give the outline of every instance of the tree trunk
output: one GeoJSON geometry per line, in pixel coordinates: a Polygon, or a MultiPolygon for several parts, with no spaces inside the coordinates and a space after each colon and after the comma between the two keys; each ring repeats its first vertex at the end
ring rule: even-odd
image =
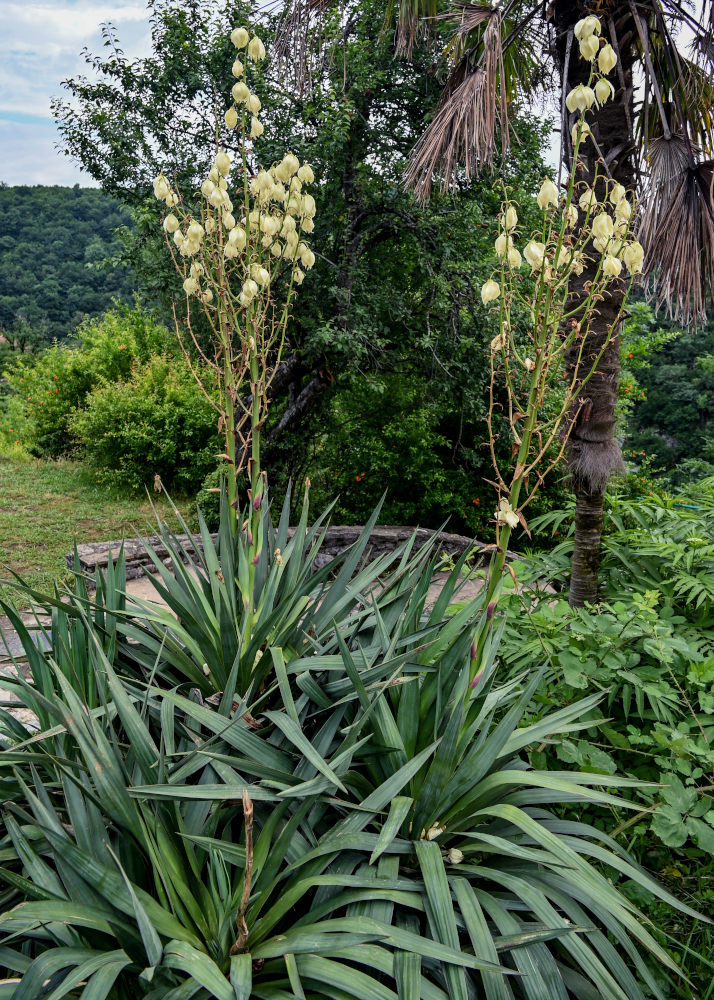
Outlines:
{"type": "MultiPolygon", "coordinates": [[[[618,325],[608,341],[609,333],[621,310],[624,297],[624,282],[618,279],[610,282],[590,326],[587,355],[593,358],[601,354],[595,371],[577,394],[576,414],[568,442],[567,458],[573,478],[576,500],[575,523],[575,546],[571,570],[570,603],[574,606],[598,602],[598,575],[605,489],[610,476],[623,468],[621,454],[615,439],[615,411],[618,389],[620,337],[618,325]]],[[[632,74],[633,55],[630,45],[619,45],[617,40],[635,37],[627,0],[610,4],[611,20],[601,15],[602,37],[611,42],[620,55],[621,63],[609,77],[615,87],[615,98],[600,107],[594,106],[586,115],[602,158],[593,142],[588,139],[581,144],[576,179],[594,187],[598,202],[607,201],[607,185],[616,181],[632,192],[635,184],[634,149],[632,134],[633,107],[632,74]],[[611,38],[611,24],[617,39],[611,38]]],[[[571,35],[575,22],[589,13],[599,14],[595,4],[556,0],[552,11],[556,32],[556,59],[565,93],[588,80],[591,64],[580,57],[578,41],[571,35]]],[[[600,254],[591,246],[589,250],[592,260],[573,287],[574,296],[584,296],[586,284],[593,279],[600,254]]],[[[571,163],[569,142],[572,127],[580,114],[569,116],[564,133],[565,161],[571,163]]],[[[576,365],[577,344],[566,362],[572,371],[576,365]]]]}

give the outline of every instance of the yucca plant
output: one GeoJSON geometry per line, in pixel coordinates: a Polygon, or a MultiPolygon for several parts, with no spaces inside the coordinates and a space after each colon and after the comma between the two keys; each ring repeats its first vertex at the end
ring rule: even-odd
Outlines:
{"type": "MultiPolygon", "coordinates": [[[[645,957],[648,950],[662,966],[673,967],[635,908],[614,884],[623,876],[679,906],[603,834],[567,816],[572,803],[630,806],[615,794],[626,780],[576,772],[538,772],[525,764],[524,748],[586,727],[593,697],[525,725],[522,720],[538,678],[496,684],[497,632],[489,635],[480,676],[469,681],[470,647],[474,624],[488,613],[477,601],[443,618],[461,576],[457,565],[436,608],[424,611],[431,561],[406,547],[379,595],[333,582],[336,592],[317,575],[322,598],[303,620],[300,644],[265,647],[247,688],[204,699],[186,675],[186,652],[167,624],[160,669],[144,678],[115,670],[105,627],[95,614],[75,608],[93,654],[69,646],[95,676],[96,698],[51,651],[27,656],[53,680],[48,692],[19,678],[12,686],[42,719],[40,733],[5,718],[0,774],[6,803],[0,837],[0,962],[8,972],[0,998],[112,1000],[202,998],[444,998],[635,998],[661,995],[645,957]],[[341,621],[328,625],[344,596],[341,621]],[[167,685],[171,673],[188,683],[167,685]]],[[[136,664],[156,655],[146,637],[159,633],[149,609],[132,642],[136,664]]],[[[375,581],[377,563],[360,571],[365,581],[375,581]]]]}

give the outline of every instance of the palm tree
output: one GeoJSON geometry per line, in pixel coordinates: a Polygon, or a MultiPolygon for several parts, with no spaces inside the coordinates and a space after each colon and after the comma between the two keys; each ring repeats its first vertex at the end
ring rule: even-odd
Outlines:
{"type": "MultiPolygon", "coordinates": [[[[508,108],[542,88],[560,94],[563,161],[571,168],[573,116],[567,110],[565,97],[576,85],[586,82],[591,65],[579,57],[575,23],[591,13],[599,17],[603,35],[618,55],[614,96],[588,114],[593,139],[580,147],[580,177],[601,191],[608,180],[638,191],[640,201],[639,238],[646,250],[645,271],[647,286],[655,304],[686,325],[705,319],[705,303],[714,286],[714,164],[710,159],[714,129],[714,0],[699,0],[699,7],[685,0],[498,0],[491,4],[448,0],[441,11],[434,0],[387,0],[387,23],[394,23],[397,51],[408,57],[419,34],[442,20],[453,29],[444,49],[451,65],[437,110],[413,151],[405,179],[420,201],[427,201],[436,182],[445,190],[495,162],[497,140],[504,156],[512,139],[508,108]]],[[[611,474],[623,465],[614,435],[619,366],[619,336],[608,341],[596,370],[585,386],[566,450],[576,499],[575,542],[569,599],[574,606],[597,601],[604,493],[611,474]]],[[[593,331],[592,351],[598,354],[623,303],[624,285],[612,284],[593,331]]],[[[304,41],[310,22],[330,8],[330,0],[294,0],[284,23],[304,41]]],[[[593,274],[586,268],[580,278],[580,293],[593,274]]]]}

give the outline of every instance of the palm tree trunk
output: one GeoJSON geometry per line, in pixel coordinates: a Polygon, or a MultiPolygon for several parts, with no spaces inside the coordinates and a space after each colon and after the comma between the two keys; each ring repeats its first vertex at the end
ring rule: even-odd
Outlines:
{"type": "MultiPolygon", "coordinates": [[[[568,442],[567,457],[572,475],[576,500],[575,523],[575,545],[571,569],[570,602],[574,607],[597,602],[604,497],[607,482],[613,473],[622,469],[622,459],[615,437],[615,410],[618,389],[620,337],[616,326],[614,336],[608,336],[621,311],[624,298],[624,283],[616,280],[611,282],[590,327],[587,354],[592,357],[600,356],[596,370],[578,392],[577,412],[568,442]]],[[[595,107],[586,115],[596,141],[587,140],[581,145],[577,178],[593,186],[599,203],[607,199],[607,184],[616,181],[631,192],[635,182],[633,130],[632,58],[629,49],[620,52],[621,62],[615,81],[616,97],[599,108],[595,107]]],[[[593,12],[586,3],[573,3],[569,0],[555,0],[554,21],[557,31],[557,63],[565,92],[587,81],[591,64],[580,58],[577,42],[574,38],[568,55],[568,40],[577,19],[593,12]]],[[[626,0],[609,5],[617,37],[627,38],[630,9],[626,0]]],[[[575,295],[585,295],[585,285],[593,279],[598,251],[591,249],[593,260],[585,269],[573,291],[575,295]]],[[[563,132],[568,139],[576,118],[572,115],[563,132]]],[[[603,18],[603,36],[609,36],[608,20],[603,18]]],[[[576,363],[575,349],[567,363],[572,369],[576,363]]]]}

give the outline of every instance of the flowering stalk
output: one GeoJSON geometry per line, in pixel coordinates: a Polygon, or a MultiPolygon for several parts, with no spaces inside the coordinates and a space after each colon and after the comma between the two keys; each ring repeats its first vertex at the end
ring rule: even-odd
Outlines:
{"type": "Polygon", "coordinates": [[[627,294],[604,340],[595,351],[589,345],[590,327],[608,284],[619,279],[624,267],[631,282],[643,265],[643,247],[629,236],[634,209],[622,185],[606,184],[607,199],[599,204],[593,187],[577,182],[579,147],[592,136],[584,114],[594,105],[611,99],[613,87],[605,77],[617,63],[611,45],[600,46],[600,21],[592,15],[578,22],[575,29],[582,57],[594,64],[587,85],[578,86],[565,97],[568,110],[582,114],[573,131],[573,165],[563,193],[547,178],[538,192],[537,202],[542,214],[542,229],[519,250],[517,209],[506,198],[500,217],[500,231],[494,245],[501,262],[499,279],[492,277],[481,287],[484,305],[499,301],[499,332],[491,344],[490,406],[487,421],[499,503],[495,514],[496,538],[486,583],[486,615],[472,643],[470,676],[472,684],[477,683],[483,653],[499,597],[510,534],[519,524],[528,531],[524,510],[563,455],[570,432],[587,401],[581,395],[582,388],[592,377],[621,319],[627,294]],[[497,384],[507,396],[507,423],[516,464],[506,470],[500,468],[495,445],[497,435],[494,423],[497,384]],[[593,262],[595,275],[582,296],[573,298],[569,282],[593,262]],[[524,276],[522,266],[524,257],[531,274],[524,276]]]}
{"type": "MultiPolygon", "coordinates": [[[[227,465],[227,493],[233,534],[238,531],[238,485],[244,469],[248,477],[248,516],[240,529],[248,534],[248,570],[239,573],[238,583],[251,628],[254,609],[255,572],[261,553],[260,519],[266,496],[266,477],[261,467],[261,430],[266,418],[270,386],[280,361],[285,341],[292,297],[316,258],[303,238],[314,229],[315,201],[307,189],[314,180],[313,170],[289,151],[268,169],[250,170],[254,142],[264,131],[258,116],[262,103],[247,83],[247,66],[238,55],[231,68],[236,81],[231,90],[233,102],[224,115],[226,129],[239,131],[240,157],[236,165],[220,146],[193,204],[187,204],[162,173],[154,180],[154,193],[170,210],[162,222],[175,266],[182,277],[187,307],[187,325],[200,361],[195,365],[184,348],[197,381],[218,412],[218,429],[225,442],[221,458],[227,465]],[[190,317],[197,306],[202,310],[211,331],[211,352],[203,349],[193,331],[190,317]]],[[[232,31],[231,40],[240,55],[256,66],[266,57],[262,41],[242,26],[232,31]]]]}

